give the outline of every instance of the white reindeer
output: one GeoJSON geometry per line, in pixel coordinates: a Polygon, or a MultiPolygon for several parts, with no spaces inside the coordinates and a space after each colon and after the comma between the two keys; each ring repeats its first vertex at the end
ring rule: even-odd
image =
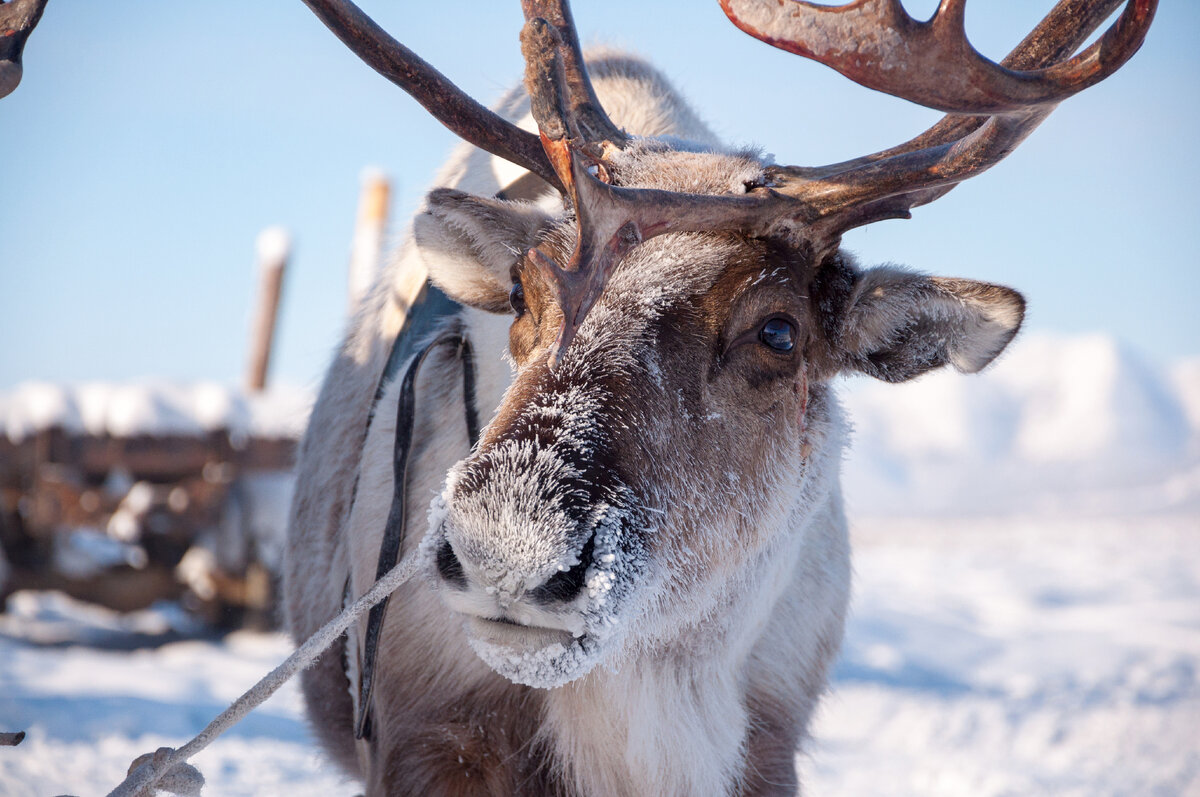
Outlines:
{"type": "Polygon", "coordinates": [[[841,641],[849,587],[849,548],[837,478],[846,431],[829,381],[848,370],[898,382],[945,364],[976,372],[1002,351],[1022,322],[1023,300],[1006,287],[857,265],[838,248],[842,232],[928,202],[1000,160],[1064,98],[1115,71],[1141,43],[1155,3],[1133,0],[1100,43],[1065,61],[1119,2],[1062,3],[1000,67],[966,46],[959,0],[946,0],[932,23],[916,23],[892,0],[863,0],[832,9],[775,0],[722,0],[736,25],[778,46],[830,63],[860,82],[951,112],[929,132],[893,150],[825,168],[779,167],[720,144],[650,65],[622,54],[596,53],[585,69],[564,2],[525,0],[526,86],[502,103],[501,117],[537,125],[539,138],[482,109],[344,1],[305,0],[335,33],[468,140],[522,168],[507,167],[465,145],[439,178],[409,241],[361,311],[328,374],[303,444],[288,548],[286,599],[291,632],[301,640],[372,584],[381,561],[419,551],[429,578],[398,590],[384,619],[354,629],[343,650],[326,655],[303,681],[310,716],[327,750],[373,794],[744,795],[796,793],[794,758],[841,641]],[[464,415],[473,404],[490,420],[474,446],[464,415]],[[436,495],[428,515],[403,511],[405,497],[436,495]],[[459,305],[439,300],[426,275],[459,305]]]}

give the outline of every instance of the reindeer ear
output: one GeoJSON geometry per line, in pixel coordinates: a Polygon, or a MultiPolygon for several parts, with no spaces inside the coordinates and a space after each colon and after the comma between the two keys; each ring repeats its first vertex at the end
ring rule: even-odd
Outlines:
{"type": "Polygon", "coordinates": [[[482,198],[451,189],[436,189],[427,196],[426,209],[414,219],[414,240],[434,283],[458,302],[494,313],[509,313],[510,270],[523,254],[537,243],[542,232],[550,224],[550,217],[531,203],[482,198]]]}
{"type": "Polygon", "coordinates": [[[969,280],[929,277],[890,267],[879,267],[858,273],[841,327],[840,340],[845,358],[844,366],[888,382],[907,381],[931,369],[950,364],[963,373],[976,373],[992,361],[1014,337],[1024,318],[1024,299],[1019,293],[1003,286],[969,280]]]}

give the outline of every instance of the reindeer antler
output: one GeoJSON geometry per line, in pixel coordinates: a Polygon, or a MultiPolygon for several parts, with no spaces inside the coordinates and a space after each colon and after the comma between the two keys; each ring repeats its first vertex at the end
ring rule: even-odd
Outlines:
{"type": "Polygon", "coordinates": [[[569,260],[560,266],[536,248],[528,255],[556,289],[565,321],[550,358],[565,351],[620,260],[644,239],[671,232],[732,231],[764,236],[782,225],[808,241],[817,256],[836,247],[845,231],[880,219],[909,217],[911,208],[930,202],[1006,157],[1061,101],[1114,73],[1141,46],[1157,6],[1157,0],[1062,0],[1008,57],[998,64],[976,53],[966,38],[963,21],[966,0],[943,0],[931,21],[915,21],[896,0],[856,0],[834,8],[797,0],[719,0],[726,14],[738,27],[768,43],[826,64],[864,85],[950,113],[943,120],[907,143],[861,158],[821,167],[777,166],[767,170],[772,183],[740,196],[711,196],[613,186],[611,155],[631,140],[608,119],[590,84],[566,0],[521,0],[526,22],[522,37],[527,86],[540,137],[526,133],[477,104],[435,70],[380,29],[348,0],[303,0],[354,52],[421,102],[434,116],[468,141],[534,172],[561,191],[577,216],[577,241],[569,260]],[[1123,1],[1124,13],[1102,37],[1077,55],[1072,55],[1123,1]]]}
{"type": "Polygon", "coordinates": [[[620,147],[629,138],[609,119],[596,96],[586,71],[573,20],[568,5],[560,0],[521,0],[527,23],[522,33],[522,50],[527,66],[526,81],[533,106],[533,114],[543,135],[557,141],[565,134],[584,144],[595,144],[606,141],[620,147]],[[547,126],[555,124],[566,125],[561,132],[547,126]]]}
{"type": "MultiPolygon", "coordinates": [[[[1058,62],[1070,55],[1123,0],[1107,0],[1097,3],[1086,0],[1073,0],[1059,3],[1038,25],[999,65],[1010,69],[1033,70],[1058,62]],[[1070,35],[1063,35],[1064,30],[1071,31],[1070,35]]],[[[926,149],[962,139],[987,122],[987,117],[949,114],[923,133],[903,144],[863,157],[822,167],[777,167],[775,172],[788,177],[809,180],[824,178],[904,153],[926,149]]],[[[939,188],[920,192],[921,201],[914,195],[906,208],[915,207],[942,196],[954,187],[955,183],[939,188]]],[[[1041,108],[1043,120],[1054,106],[1041,108]]]]}
{"type": "Polygon", "coordinates": [[[526,85],[543,146],[558,175],[576,215],[577,242],[566,264],[558,264],[536,247],[527,254],[554,288],[565,319],[550,354],[552,364],[568,348],[585,317],[601,294],[614,268],[626,254],[647,238],[671,232],[742,229],[748,232],[761,232],[763,220],[774,218],[762,209],[773,198],[764,196],[745,203],[745,197],[723,197],[611,186],[606,157],[627,144],[630,138],[610,121],[597,100],[584,67],[575,29],[565,0],[521,0],[527,21],[521,35],[523,54],[526,60],[526,85]]]}

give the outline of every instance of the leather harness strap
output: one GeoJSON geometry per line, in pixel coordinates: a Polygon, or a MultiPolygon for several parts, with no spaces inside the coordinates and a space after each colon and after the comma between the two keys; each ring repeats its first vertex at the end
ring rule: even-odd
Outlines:
{"type": "MultiPolygon", "coordinates": [[[[416,404],[415,386],[420,367],[433,350],[444,345],[455,346],[463,366],[463,393],[468,440],[473,449],[479,438],[479,422],[475,391],[475,369],[470,342],[459,327],[440,334],[412,356],[404,373],[398,399],[395,437],[393,451],[393,497],[381,543],[376,575],[376,581],[389,571],[397,562],[404,536],[407,514],[406,490],[409,459],[412,443],[416,404]]],[[[374,667],[380,635],[389,600],[385,599],[370,610],[365,636],[358,695],[358,715],[355,722],[355,739],[371,738],[371,696],[374,684],[374,667]]],[[[388,379],[403,336],[403,331],[393,346],[393,352],[376,397],[377,402],[388,379]]]]}

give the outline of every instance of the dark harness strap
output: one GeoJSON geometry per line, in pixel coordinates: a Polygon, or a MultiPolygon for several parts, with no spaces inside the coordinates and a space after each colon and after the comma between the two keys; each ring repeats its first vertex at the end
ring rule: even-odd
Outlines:
{"type": "MultiPolygon", "coordinates": [[[[393,497],[381,544],[376,575],[376,581],[393,568],[398,559],[406,525],[406,485],[416,408],[415,385],[420,367],[434,349],[446,345],[455,346],[463,365],[463,392],[466,423],[469,443],[473,448],[479,438],[479,423],[475,392],[475,370],[470,342],[462,332],[456,329],[439,335],[413,356],[403,376],[398,402],[393,457],[393,497]]],[[[371,697],[374,683],[373,674],[379,639],[390,596],[372,608],[369,614],[364,644],[364,653],[360,671],[358,713],[355,724],[355,739],[371,738],[371,697]]],[[[393,348],[393,360],[400,341],[399,336],[393,348]]]]}

